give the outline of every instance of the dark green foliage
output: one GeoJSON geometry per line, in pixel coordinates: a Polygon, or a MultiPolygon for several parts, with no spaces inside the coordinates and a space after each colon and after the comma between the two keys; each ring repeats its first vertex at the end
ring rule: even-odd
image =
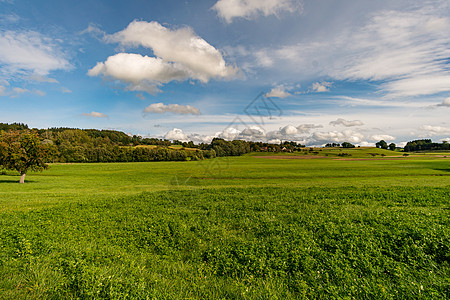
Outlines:
{"type": "Polygon", "coordinates": [[[250,152],[250,144],[247,142],[241,140],[227,141],[223,139],[219,138],[214,138],[210,145],[206,146],[206,149],[215,151],[217,157],[230,156],[239,156],[250,152]]]}
{"type": "Polygon", "coordinates": [[[389,147],[386,141],[382,140],[378,142],[377,141],[376,146],[378,148],[385,149],[389,149],[387,148],[389,147]]]}
{"type": "Polygon", "coordinates": [[[405,153],[406,152],[416,151],[433,150],[450,150],[450,145],[449,143],[445,141],[442,143],[434,143],[429,139],[423,139],[421,140],[416,140],[408,142],[404,148],[405,153]]]}
{"type": "Polygon", "coordinates": [[[29,129],[28,125],[21,123],[10,123],[12,124],[4,123],[0,123],[0,131],[18,130],[25,130],[29,129]]]}
{"type": "Polygon", "coordinates": [[[340,144],[338,143],[328,143],[324,146],[327,147],[340,147],[340,144]]]}
{"type": "Polygon", "coordinates": [[[23,183],[26,175],[28,171],[42,171],[48,167],[45,162],[48,154],[47,147],[41,144],[37,132],[26,130],[20,131],[10,131],[4,132],[0,131],[0,168],[17,171],[23,177],[20,182],[23,183]]]}
{"type": "Polygon", "coordinates": [[[348,142],[343,142],[341,145],[342,148],[354,148],[356,147],[352,144],[348,142]]]}
{"type": "Polygon", "coordinates": [[[342,157],[346,157],[353,156],[351,154],[347,153],[340,153],[336,156],[342,157]]]}

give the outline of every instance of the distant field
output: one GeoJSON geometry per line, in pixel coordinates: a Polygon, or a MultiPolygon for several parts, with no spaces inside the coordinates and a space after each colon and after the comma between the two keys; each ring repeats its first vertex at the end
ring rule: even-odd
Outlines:
{"type": "Polygon", "coordinates": [[[0,299],[143,299],[147,298],[180,299],[325,299],[329,298],[384,299],[446,299],[450,293],[449,245],[450,153],[411,153],[407,158],[400,152],[370,148],[307,150],[302,156],[324,156],[316,159],[272,159],[257,157],[289,154],[255,153],[241,157],[223,158],[194,162],[115,163],[107,164],[54,164],[47,172],[28,174],[28,184],[17,184],[19,177],[13,173],[0,176],[0,299]]]}
{"type": "MultiPolygon", "coordinates": [[[[196,148],[192,148],[184,147],[180,145],[171,145],[173,146],[169,146],[168,148],[176,150],[178,150],[182,149],[188,151],[195,151],[199,150],[196,148]]],[[[145,148],[156,149],[160,147],[161,146],[151,145],[139,145],[134,147],[139,148],[145,148]]]]}

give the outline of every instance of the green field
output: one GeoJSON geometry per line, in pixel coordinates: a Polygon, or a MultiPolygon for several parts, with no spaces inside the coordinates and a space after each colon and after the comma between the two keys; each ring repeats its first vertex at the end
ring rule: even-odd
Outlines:
{"type": "Polygon", "coordinates": [[[262,153],[194,162],[113,163],[109,164],[55,164],[42,173],[29,173],[26,185],[18,185],[19,176],[11,172],[0,176],[0,299],[439,299],[450,298],[450,234],[449,230],[450,153],[416,153],[404,158],[400,152],[362,148],[348,150],[332,149],[303,153],[304,159],[273,159],[257,157],[274,154],[262,153]],[[343,161],[338,154],[344,151],[349,154],[343,161]]]}

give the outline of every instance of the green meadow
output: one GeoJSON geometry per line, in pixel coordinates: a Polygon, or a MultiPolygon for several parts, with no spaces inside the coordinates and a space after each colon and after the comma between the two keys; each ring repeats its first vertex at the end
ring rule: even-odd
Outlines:
{"type": "Polygon", "coordinates": [[[254,153],[239,157],[227,157],[201,161],[92,164],[54,164],[45,172],[28,174],[26,184],[18,185],[19,176],[9,171],[0,176],[0,299],[444,299],[450,296],[450,220],[449,216],[450,182],[450,153],[412,153],[406,158],[399,152],[368,148],[352,149],[307,149],[300,154],[254,153]]]}

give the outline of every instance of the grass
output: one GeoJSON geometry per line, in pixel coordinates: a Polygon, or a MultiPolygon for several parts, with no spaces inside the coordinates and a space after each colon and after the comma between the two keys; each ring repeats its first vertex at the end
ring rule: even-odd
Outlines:
{"type": "MultiPolygon", "coordinates": [[[[27,176],[29,183],[17,185],[18,177],[11,172],[0,177],[0,299],[317,299],[445,299],[450,293],[449,244],[450,159],[425,156],[386,160],[381,158],[366,160],[338,160],[334,158],[283,160],[260,158],[248,156],[197,162],[174,162],[52,165],[50,170],[27,176]]],[[[367,157],[370,150],[354,149],[351,157],[367,157]]]]}

